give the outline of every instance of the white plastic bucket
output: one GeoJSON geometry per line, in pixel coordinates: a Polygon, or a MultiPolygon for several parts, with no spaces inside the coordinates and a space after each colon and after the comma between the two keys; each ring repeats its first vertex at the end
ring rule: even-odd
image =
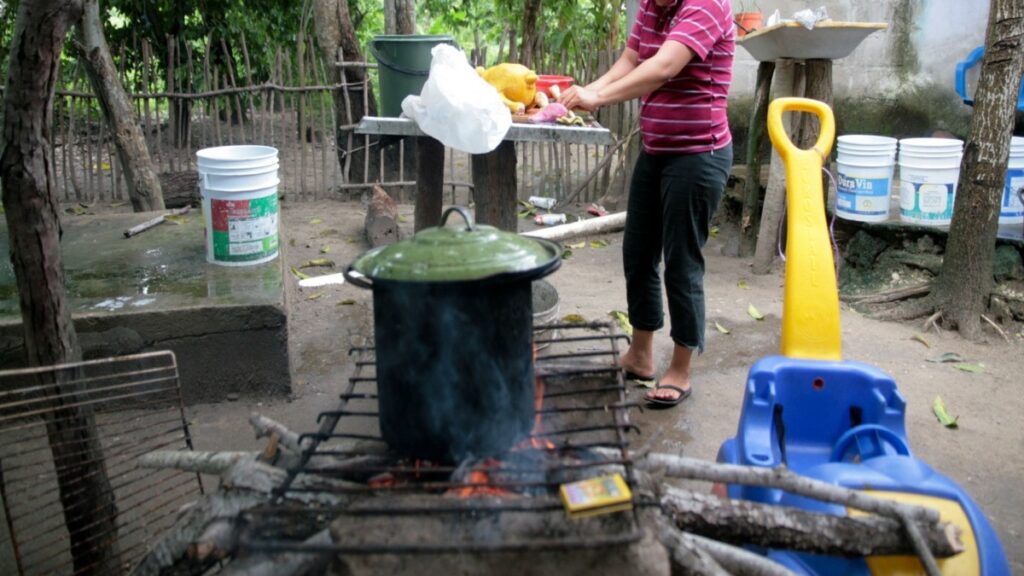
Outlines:
{"type": "Polygon", "coordinates": [[[1024,222],[1024,209],[1019,192],[1024,186],[1024,137],[1013,137],[1011,141],[1009,161],[1003,198],[1002,199],[999,220],[999,224],[1019,224],[1024,222]]]}
{"type": "Polygon", "coordinates": [[[279,253],[278,152],[275,148],[263,146],[227,146],[199,150],[197,160],[206,231],[207,262],[228,266],[243,266],[259,264],[275,259],[279,253]]]}
{"type": "Polygon", "coordinates": [[[840,217],[850,220],[866,222],[881,222],[889,219],[890,211],[890,199],[897,146],[896,139],[881,136],[865,135],[845,135],[838,137],[836,214],[840,217]]]}
{"type": "Polygon", "coordinates": [[[900,193],[900,208],[901,220],[918,224],[940,226],[947,225],[951,222],[962,153],[962,142],[958,140],[944,139],[917,138],[899,141],[900,193]]]}

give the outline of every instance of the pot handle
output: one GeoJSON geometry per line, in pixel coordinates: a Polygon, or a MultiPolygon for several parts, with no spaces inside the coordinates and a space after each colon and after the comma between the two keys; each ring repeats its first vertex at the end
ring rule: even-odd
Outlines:
{"type": "Polygon", "coordinates": [[[442,216],[440,226],[444,227],[450,214],[453,212],[457,212],[461,215],[465,222],[467,231],[475,231],[476,229],[473,217],[466,208],[459,206],[453,206],[445,210],[442,216]]]}
{"type": "Polygon", "coordinates": [[[344,276],[349,282],[358,287],[366,289],[373,289],[373,282],[367,277],[353,268],[350,264],[344,272],[344,276]]]}

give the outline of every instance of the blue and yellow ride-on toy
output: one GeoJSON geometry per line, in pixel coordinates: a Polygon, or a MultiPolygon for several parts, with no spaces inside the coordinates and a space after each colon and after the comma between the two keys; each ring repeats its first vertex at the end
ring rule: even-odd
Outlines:
{"type": "MultiPolygon", "coordinates": [[[[942,520],[960,527],[965,552],[937,562],[942,574],[950,576],[1002,576],[1010,573],[1000,541],[980,509],[961,487],[912,454],[905,432],[905,400],[891,376],[870,365],[842,359],[838,295],[832,248],[827,231],[821,171],[836,133],[832,111],[822,102],[796,98],[773,100],[768,113],[769,136],[786,165],[788,233],[781,355],[760,359],[749,371],[737,434],[720,446],[718,462],[764,467],[786,466],[798,474],[852,489],[868,490],[875,496],[937,509],[942,520]],[[800,150],[791,143],[781,121],[783,112],[813,112],[820,119],[821,135],[811,150],[800,150]]],[[[841,575],[913,575],[925,573],[917,557],[830,557],[779,550],[759,551],[798,574],[826,576],[841,575]]],[[[774,489],[728,485],[728,497],[840,515],[855,514],[844,507],[802,498],[774,489]]]]}

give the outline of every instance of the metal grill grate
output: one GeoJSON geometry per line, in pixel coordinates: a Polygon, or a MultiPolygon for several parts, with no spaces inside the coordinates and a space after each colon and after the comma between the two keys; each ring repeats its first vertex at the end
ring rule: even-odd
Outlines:
{"type": "Polygon", "coordinates": [[[618,368],[619,342],[624,339],[609,323],[537,327],[562,334],[557,340],[534,340],[538,349],[544,347],[534,370],[546,390],[538,424],[531,437],[497,460],[465,462],[458,465],[434,465],[389,454],[379,433],[373,348],[354,349],[356,369],[336,409],[318,415],[319,430],[299,437],[306,444],[301,458],[275,493],[275,503],[245,512],[240,519],[244,528],[240,547],[250,552],[329,552],[341,554],[403,554],[589,548],[635,542],[641,537],[636,510],[589,521],[568,521],[557,491],[561,483],[618,471],[632,487],[636,485],[626,435],[636,427],[629,421],[629,410],[638,406],[626,402],[624,381],[618,368]],[[352,538],[333,538],[329,544],[321,537],[304,539],[330,525],[332,530],[354,518],[352,538]],[[481,489],[481,484],[466,472],[483,469],[489,476],[486,497],[452,497],[453,491],[481,489]]]}
{"type": "MultiPolygon", "coordinates": [[[[133,566],[146,551],[146,546],[173,523],[176,511],[203,491],[198,475],[172,470],[143,470],[135,464],[138,457],[150,451],[192,447],[180,393],[176,360],[172,352],[158,352],[48,367],[0,371],[0,569],[1,574],[72,574],[91,570],[73,563],[69,542],[76,541],[87,547],[105,546],[114,541],[121,566],[133,566]],[[114,494],[114,504],[82,512],[91,502],[76,501],[65,509],[57,474],[75,473],[70,464],[55,456],[47,425],[70,417],[72,407],[93,421],[102,453],[99,457],[114,494]],[[116,540],[92,524],[77,528],[73,535],[67,527],[87,512],[91,519],[114,520],[117,528],[116,540]]],[[[72,493],[85,477],[65,478],[65,489],[72,493]]],[[[85,452],[64,451],[63,457],[75,457],[85,452]]]]}

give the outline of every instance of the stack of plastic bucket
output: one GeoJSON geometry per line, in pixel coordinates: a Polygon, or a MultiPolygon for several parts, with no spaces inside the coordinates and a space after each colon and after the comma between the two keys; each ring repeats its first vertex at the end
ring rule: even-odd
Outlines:
{"type": "Polygon", "coordinates": [[[1009,160],[1004,193],[1001,205],[999,224],[1021,224],[1024,220],[1024,200],[1021,196],[1024,185],[1024,137],[1013,137],[1011,141],[1009,160]]]}
{"type": "Polygon", "coordinates": [[[900,212],[902,221],[926,225],[949,225],[952,218],[955,195],[963,149],[963,141],[954,139],[928,138],[912,138],[899,140],[900,194],[900,212]]]}
{"type": "Polygon", "coordinates": [[[837,152],[837,164],[838,170],[836,211],[838,216],[850,220],[869,222],[879,222],[887,220],[890,214],[890,197],[897,150],[897,140],[889,137],[868,135],[846,135],[838,137],[837,152]]]}
{"type": "Polygon", "coordinates": [[[206,229],[207,262],[228,266],[254,265],[270,261],[277,257],[279,249],[278,223],[279,219],[278,193],[278,150],[272,147],[246,145],[207,148],[197,152],[197,163],[206,229]]]}

